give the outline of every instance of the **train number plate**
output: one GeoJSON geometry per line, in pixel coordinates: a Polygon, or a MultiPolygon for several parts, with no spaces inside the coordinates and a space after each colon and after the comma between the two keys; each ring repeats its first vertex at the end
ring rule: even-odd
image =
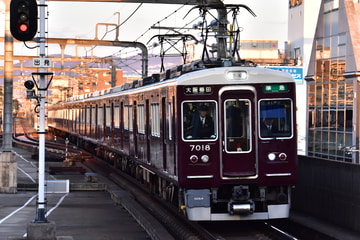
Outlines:
{"type": "Polygon", "coordinates": [[[197,144],[195,145],[190,145],[190,151],[211,151],[211,149],[210,145],[206,144],[207,145],[203,144],[197,144]]]}

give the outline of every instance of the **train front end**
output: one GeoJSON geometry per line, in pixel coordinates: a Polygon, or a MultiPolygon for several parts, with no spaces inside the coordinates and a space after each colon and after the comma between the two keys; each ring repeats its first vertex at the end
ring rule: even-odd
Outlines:
{"type": "Polygon", "coordinates": [[[183,75],[178,79],[177,98],[178,118],[182,124],[178,129],[179,142],[177,151],[178,155],[178,171],[181,205],[185,209],[189,220],[198,221],[247,220],[282,218],[289,217],[291,187],[295,184],[296,176],[297,156],[295,110],[295,83],[291,76],[285,73],[254,67],[231,67],[227,68],[215,68],[183,75]]]}

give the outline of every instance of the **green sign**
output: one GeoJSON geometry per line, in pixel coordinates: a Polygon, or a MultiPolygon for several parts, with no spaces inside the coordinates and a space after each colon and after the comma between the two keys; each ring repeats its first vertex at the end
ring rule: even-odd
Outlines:
{"type": "Polygon", "coordinates": [[[288,85],[286,84],[268,84],[263,86],[263,92],[268,93],[277,93],[288,92],[288,85]]]}

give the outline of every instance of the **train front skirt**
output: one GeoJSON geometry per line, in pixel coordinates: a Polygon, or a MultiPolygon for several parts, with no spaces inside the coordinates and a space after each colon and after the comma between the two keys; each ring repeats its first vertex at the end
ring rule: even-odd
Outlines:
{"type": "Polygon", "coordinates": [[[228,213],[211,213],[211,195],[210,190],[206,189],[190,189],[186,191],[185,203],[186,205],[186,210],[187,216],[190,221],[225,221],[248,220],[262,220],[284,218],[288,218],[290,211],[290,198],[287,204],[283,204],[267,205],[267,212],[257,212],[252,202],[251,201],[240,203],[233,202],[229,201],[228,213]]]}

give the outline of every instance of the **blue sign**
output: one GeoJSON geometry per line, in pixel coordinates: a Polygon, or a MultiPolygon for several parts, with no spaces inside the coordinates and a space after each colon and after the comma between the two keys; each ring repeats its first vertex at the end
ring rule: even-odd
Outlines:
{"type": "Polygon", "coordinates": [[[302,83],[303,81],[303,68],[301,67],[284,67],[270,66],[266,68],[277,70],[286,72],[290,74],[294,79],[296,83],[302,83]]]}

